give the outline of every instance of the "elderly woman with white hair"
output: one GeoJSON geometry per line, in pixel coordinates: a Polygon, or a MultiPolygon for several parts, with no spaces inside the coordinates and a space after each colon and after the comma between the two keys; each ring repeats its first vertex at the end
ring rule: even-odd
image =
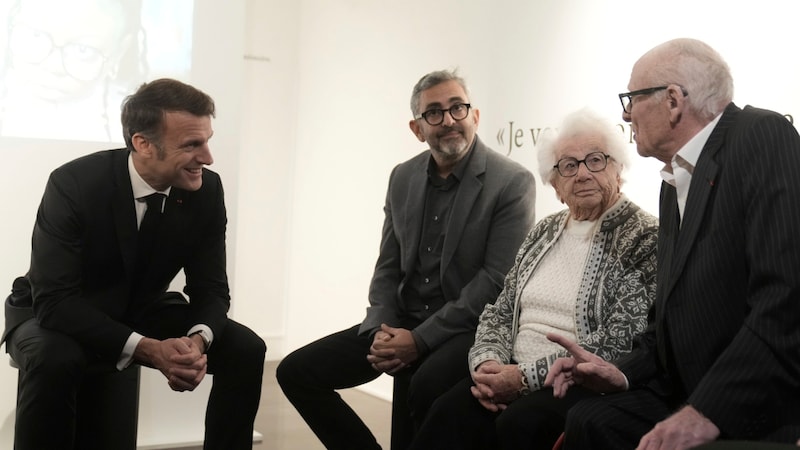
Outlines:
{"type": "Polygon", "coordinates": [[[567,409],[582,398],[598,395],[586,389],[572,387],[564,399],[554,399],[552,389],[543,385],[550,366],[558,358],[566,355],[563,348],[547,339],[547,333],[557,333],[579,343],[584,348],[610,361],[631,350],[633,337],[645,330],[648,310],[655,296],[657,219],[634,204],[620,191],[627,147],[618,128],[589,110],[584,109],[571,114],[539,150],[539,171],[543,182],[554,187],[558,199],[568,207],[539,221],[525,239],[505,280],[504,289],[494,303],[487,304],[479,320],[474,344],[468,355],[472,374],[437,400],[422,425],[411,449],[529,449],[550,448],[563,430],[567,409]]]}

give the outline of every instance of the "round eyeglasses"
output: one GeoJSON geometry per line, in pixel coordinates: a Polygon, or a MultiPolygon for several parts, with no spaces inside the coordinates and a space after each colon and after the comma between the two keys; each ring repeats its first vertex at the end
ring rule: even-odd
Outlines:
{"type": "Polygon", "coordinates": [[[107,60],[102,51],[94,47],[78,42],[69,42],[59,46],[55,44],[52,36],[47,32],[22,24],[15,24],[12,28],[9,39],[9,47],[14,56],[31,64],[39,64],[45,61],[55,49],[60,52],[64,71],[72,77],[80,81],[93,81],[101,74],[103,67],[107,60]]]}
{"type": "Polygon", "coordinates": [[[578,160],[573,157],[566,157],[559,160],[556,165],[553,166],[562,177],[572,177],[578,174],[580,164],[583,163],[590,172],[599,172],[603,170],[607,167],[607,162],[610,156],[601,152],[594,152],[586,155],[583,160],[578,160]]]}
{"type": "Polygon", "coordinates": [[[472,104],[466,103],[456,103],[446,109],[438,109],[436,108],[430,109],[414,117],[416,119],[424,119],[429,125],[434,126],[440,125],[444,120],[444,115],[447,111],[456,122],[465,119],[468,115],[472,104]]]}

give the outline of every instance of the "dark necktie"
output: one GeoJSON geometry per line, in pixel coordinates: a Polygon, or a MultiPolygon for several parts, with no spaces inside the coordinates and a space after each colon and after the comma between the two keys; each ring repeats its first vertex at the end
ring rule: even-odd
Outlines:
{"type": "Polygon", "coordinates": [[[147,208],[139,227],[137,242],[138,242],[137,259],[137,264],[141,272],[144,268],[149,263],[154,242],[158,233],[158,229],[163,215],[162,210],[166,195],[159,193],[154,193],[144,197],[147,204],[147,208]]]}

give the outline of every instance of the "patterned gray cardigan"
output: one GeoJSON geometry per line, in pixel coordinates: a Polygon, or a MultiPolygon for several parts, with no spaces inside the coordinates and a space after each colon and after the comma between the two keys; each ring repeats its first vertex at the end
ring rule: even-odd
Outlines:
{"type": "MultiPolygon", "coordinates": [[[[656,275],[657,218],[642,210],[623,195],[619,201],[601,216],[600,227],[593,237],[578,295],[575,312],[575,331],[579,345],[606,360],[613,360],[631,351],[633,337],[645,330],[647,322],[647,312],[655,297],[656,275]]],[[[495,302],[486,305],[480,317],[474,344],[469,353],[470,366],[473,370],[484,361],[495,360],[503,364],[511,364],[513,345],[517,333],[521,293],[531,275],[543,257],[565,229],[569,212],[565,210],[544,218],[530,231],[517,253],[514,265],[507,274],[503,290],[495,302]]],[[[565,350],[531,361],[517,362],[521,371],[526,376],[531,392],[540,389],[552,363],[559,357],[567,356],[565,350]]]]}

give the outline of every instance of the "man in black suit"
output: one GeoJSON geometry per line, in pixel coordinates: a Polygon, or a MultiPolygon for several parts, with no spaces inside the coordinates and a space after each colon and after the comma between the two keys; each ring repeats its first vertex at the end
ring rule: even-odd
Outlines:
{"type": "Polygon", "coordinates": [[[412,91],[410,129],[421,142],[427,142],[430,148],[396,167],[390,176],[380,250],[369,291],[369,307],[362,323],[309,344],[286,356],[276,371],[282,390],[328,449],[379,449],[375,436],[334,390],[361,385],[385,373],[394,376],[391,449],[406,449],[415,430],[411,420],[421,421],[434,399],[468,374],[467,353],[472,344],[478,317],[487,302],[495,301],[518,248],[534,221],[535,186],[533,176],[527,169],[485,146],[476,135],[480,112],[470,102],[465,81],[452,71],[435,71],[422,77],[412,91]]]}
{"type": "Polygon", "coordinates": [[[72,448],[76,389],[88,364],[101,362],[118,371],[135,362],[160,370],[174,391],[194,390],[208,372],[214,376],[206,417],[205,449],[252,449],[253,424],[260,397],[265,345],[251,330],[227,318],[230,300],[226,271],[225,237],[226,219],[223,189],[219,175],[203,167],[214,163],[209,147],[215,110],[213,99],[195,88],[175,80],[163,79],[144,84],[122,104],[122,121],[127,149],[101,151],[67,163],[51,173],[39,208],[33,232],[29,274],[16,280],[6,306],[7,351],[22,369],[16,418],[15,449],[72,448]],[[182,268],[186,276],[185,295],[167,290],[169,284],[182,268]]]}
{"type": "Polygon", "coordinates": [[[800,248],[800,182],[800,138],[792,124],[779,114],[747,106],[743,110],[732,103],[733,83],[728,66],[715,50],[698,40],[678,38],[651,49],[633,66],[628,93],[621,94],[623,119],[631,123],[640,155],[655,157],[665,163],[660,201],[657,294],[649,316],[649,325],[630,354],[611,364],[553,335],[573,356],[559,361],[547,377],[558,396],[575,383],[612,394],[579,403],[568,415],[564,449],[622,448],[683,449],[718,440],[740,439],[794,443],[800,435],[800,248]]]}

